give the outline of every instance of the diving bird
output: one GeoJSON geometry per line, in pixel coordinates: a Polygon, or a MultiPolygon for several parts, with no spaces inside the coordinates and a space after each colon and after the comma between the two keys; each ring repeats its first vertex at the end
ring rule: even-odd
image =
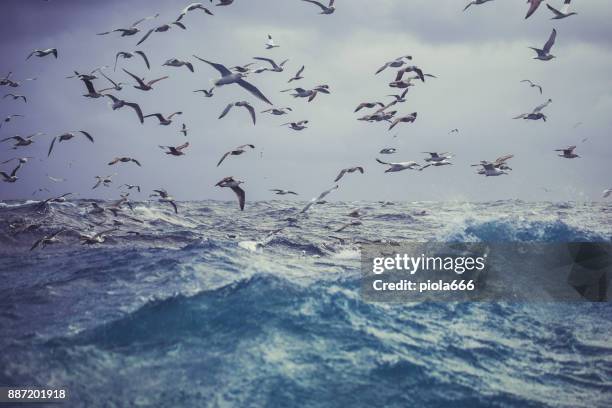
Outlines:
{"type": "Polygon", "coordinates": [[[255,110],[252,105],[245,101],[238,101],[240,102],[236,102],[228,104],[221,114],[218,119],[221,119],[225,117],[233,107],[241,107],[245,108],[249,112],[252,119],[254,126],[256,123],[256,115],[255,110]]]}
{"type": "Polygon", "coordinates": [[[101,185],[105,187],[109,187],[112,182],[112,177],[116,175],[115,173],[114,175],[102,176],[95,176],[96,181],[97,180],[96,184],[92,187],[92,189],[96,189],[97,188],[101,185]]]}
{"type": "Polygon", "coordinates": [[[391,61],[386,62],[385,64],[376,71],[376,75],[388,68],[399,68],[406,64],[408,61],[412,60],[412,56],[408,55],[404,56],[401,56],[391,61]]]}
{"type": "Polygon", "coordinates": [[[341,170],[340,172],[334,180],[334,182],[338,182],[339,180],[343,178],[344,175],[348,173],[350,174],[358,171],[362,174],[364,174],[364,168],[360,166],[355,167],[347,168],[341,170]]]}
{"type": "Polygon", "coordinates": [[[194,93],[201,92],[203,93],[205,97],[209,98],[214,96],[214,89],[216,88],[212,87],[214,88],[210,88],[210,90],[202,89],[193,91],[194,93]]]}
{"type": "Polygon", "coordinates": [[[105,94],[105,96],[111,99],[112,103],[112,110],[117,110],[127,106],[133,109],[136,113],[140,122],[140,123],[144,123],[144,119],[143,114],[139,105],[131,102],[127,102],[116,97],[110,94],[105,94]]]}
{"type": "Polygon", "coordinates": [[[527,19],[532,15],[535,13],[535,12],[539,7],[543,0],[527,0],[527,4],[528,2],[530,5],[527,13],[525,17],[525,19],[527,19]]]}
{"type": "Polygon", "coordinates": [[[234,149],[227,152],[222,156],[217,165],[218,168],[226,158],[231,155],[232,156],[236,156],[241,155],[247,151],[247,148],[254,149],[255,147],[254,145],[250,144],[246,144],[237,147],[234,149]]]}
{"type": "Polygon", "coordinates": [[[464,11],[465,11],[470,7],[473,5],[481,5],[493,0],[473,0],[468,3],[463,10],[464,11]]]}
{"type": "Polygon", "coordinates": [[[158,146],[163,150],[167,149],[168,150],[164,153],[168,154],[166,155],[181,156],[186,154],[182,151],[191,145],[187,142],[179,146],[173,147],[175,146],[160,146],[162,145],[158,146]]]}
{"type": "Polygon", "coordinates": [[[312,206],[313,205],[320,202],[328,195],[335,190],[339,189],[339,185],[336,185],[331,188],[323,192],[318,196],[310,200],[306,206],[299,212],[302,213],[306,213],[312,206]]]}
{"type": "Polygon", "coordinates": [[[49,157],[54,147],[54,145],[56,141],[59,143],[64,141],[68,141],[76,137],[78,132],[79,133],[85,137],[91,142],[94,143],[94,138],[88,132],[81,130],[77,130],[79,131],[73,131],[62,134],[53,138],[48,151],[48,157],[49,157]]]}
{"type": "Polygon", "coordinates": [[[173,207],[176,214],[178,214],[178,208],[174,198],[164,189],[156,189],[158,190],[153,190],[155,194],[151,194],[150,197],[160,197],[158,201],[162,203],[169,203],[173,207]]]}
{"type": "Polygon", "coordinates": [[[280,116],[288,114],[290,112],[292,112],[292,108],[288,107],[284,107],[280,108],[273,108],[262,111],[261,113],[270,113],[271,115],[280,116]]]}
{"type": "Polygon", "coordinates": [[[200,2],[195,2],[197,3],[192,3],[187,6],[182,10],[180,14],[176,20],[176,22],[180,21],[187,13],[191,11],[200,10],[204,12],[209,15],[213,16],[213,13],[208,9],[200,2]]]}
{"type": "Polygon", "coordinates": [[[381,164],[389,166],[385,173],[395,172],[399,172],[405,170],[414,170],[420,166],[417,162],[412,161],[404,162],[385,162],[377,158],[376,161],[381,164]]]}
{"type": "Polygon", "coordinates": [[[27,103],[27,98],[23,95],[17,95],[12,93],[8,93],[3,96],[3,99],[10,97],[14,100],[22,99],[25,102],[23,103],[27,103]]]}
{"type": "Polygon", "coordinates": [[[275,44],[273,39],[271,35],[269,33],[268,35],[268,40],[266,44],[265,43],[265,48],[269,50],[270,49],[277,48],[281,46],[275,44]]]}
{"type": "Polygon", "coordinates": [[[145,79],[143,78],[139,78],[139,77],[123,68],[123,71],[129,75],[136,81],[138,85],[134,85],[134,88],[144,91],[149,91],[153,89],[152,85],[162,80],[169,78],[168,76],[164,76],[153,80],[151,80],[145,83],[145,79]]]}
{"type": "Polygon", "coordinates": [[[533,109],[534,110],[530,113],[525,113],[517,116],[512,119],[538,120],[542,119],[543,121],[547,121],[547,116],[541,112],[541,111],[549,105],[552,101],[553,100],[549,98],[546,102],[540,105],[533,109]]]}
{"type": "Polygon", "coordinates": [[[141,167],[141,165],[139,161],[133,158],[129,157],[115,157],[113,160],[108,163],[109,167],[110,165],[114,165],[118,163],[127,163],[132,162],[136,164],[137,166],[141,167]]]}
{"type": "Polygon", "coordinates": [[[303,65],[298,71],[295,75],[288,80],[288,83],[290,83],[294,81],[300,80],[304,78],[302,75],[303,71],[305,70],[305,66],[303,65]]]}
{"type": "Polygon", "coordinates": [[[275,72],[282,72],[284,71],[283,67],[288,61],[288,59],[285,60],[278,64],[273,60],[269,58],[261,57],[254,57],[253,59],[267,62],[273,67],[271,68],[263,67],[256,70],[255,73],[261,73],[266,71],[275,72]]]}
{"type": "Polygon", "coordinates": [[[210,65],[220,73],[221,78],[214,81],[214,86],[219,87],[231,84],[237,84],[259,99],[271,105],[273,105],[261,92],[259,89],[243,79],[246,75],[246,73],[237,72],[233,72],[221,64],[210,62],[194,55],[195,58],[210,65]]]}
{"type": "Polygon", "coordinates": [[[396,118],[392,123],[389,128],[389,130],[393,129],[394,127],[400,123],[413,123],[417,118],[417,112],[413,112],[413,113],[400,117],[396,118]]]}
{"type": "Polygon", "coordinates": [[[2,181],[11,183],[15,183],[18,179],[17,175],[16,177],[17,172],[21,169],[22,163],[20,162],[13,170],[10,174],[8,174],[4,171],[0,171],[0,176],[2,177],[2,181]]]}
{"type": "Polygon", "coordinates": [[[360,103],[354,111],[354,113],[358,112],[364,108],[368,108],[369,109],[374,108],[377,106],[381,106],[379,107],[384,108],[385,106],[383,103],[379,102],[362,102],[364,103],[360,103]]]}
{"type": "Polygon", "coordinates": [[[537,57],[533,58],[543,61],[548,61],[556,57],[550,53],[550,51],[555,42],[557,33],[556,29],[553,29],[551,34],[548,40],[542,49],[540,49],[533,47],[528,47],[533,50],[537,53],[537,57]]]}
{"type": "Polygon", "coordinates": [[[178,115],[182,115],[182,112],[178,111],[173,113],[166,117],[165,117],[160,113],[150,114],[143,117],[144,118],[152,117],[156,117],[158,120],[160,125],[167,126],[174,122],[172,120],[173,117],[178,115]]]}
{"type": "Polygon", "coordinates": [[[30,250],[31,251],[39,247],[42,249],[49,245],[54,244],[61,242],[58,238],[60,234],[64,233],[66,231],[65,229],[61,229],[51,234],[47,235],[46,235],[34,242],[30,250]]]}
{"type": "Polygon", "coordinates": [[[271,189],[270,191],[275,193],[277,195],[298,195],[298,193],[289,190],[277,189],[271,189]]]}
{"type": "Polygon", "coordinates": [[[159,16],[159,12],[158,14],[140,19],[127,28],[122,28],[116,29],[109,31],[96,34],[99,35],[105,35],[109,34],[113,32],[117,32],[121,33],[121,37],[132,36],[140,32],[140,29],[136,27],[144,21],[157,18],[159,16]]]}
{"type": "Polygon", "coordinates": [[[243,211],[245,204],[245,191],[239,186],[245,182],[236,180],[231,176],[228,177],[226,177],[217,183],[215,186],[225,188],[230,188],[236,195],[238,199],[240,210],[243,211]]]}
{"type": "Polygon", "coordinates": [[[14,140],[13,149],[15,149],[18,147],[24,147],[30,145],[34,142],[33,138],[37,136],[43,135],[44,133],[39,132],[34,134],[33,134],[23,137],[18,135],[2,139],[0,142],[4,142],[10,140],[14,140]]]}
{"type": "Polygon", "coordinates": [[[33,50],[27,57],[26,60],[27,60],[33,56],[40,57],[44,57],[49,55],[53,55],[57,60],[58,56],[58,50],[55,48],[50,48],[48,49],[43,49],[45,50],[37,49],[33,50]]]}
{"type": "Polygon", "coordinates": [[[130,59],[137,55],[141,57],[145,63],[147,69],[150,69],[150,64],[148,59],[146,55],[143,51],[138,50],[131,53],[132,52],[121,51],[116,54],[116,60],[115,62],[114,69],[116,72],[117,63],[119,58],[128,59],[130,59]]]}
{"type": "Polygon", "coordinates": [[[182,23],[178,21],[173,22],[161,25],[155,28],[150,29],[140,40],[137,44],[138,45],[139,45],[145,41],[153,32],[162,33],[169,31],[172,27],[174,25],[186,30],[186,26],[182,23]]]}
{"type": "Polygon", "coordinates": [[[4,124],[9,123],[13,118],[18,117],[23,117],[23,115],[17,114],[10,114],[1,121],[3,122],[0,122],[0,129],[3,125],[4,124]]]}
{"type": "Polygon", "coordinates": [[[307,126],[304,126],[310,122],[307,120],[302,120],[304,121],[286,123],[281,125],[282,126],[286,126],[288,125],[292,130],[299,131],[303,130],[307,128],[307,126]]]}
{"type": "Polygon", "coordinates": [[[543,92],[542,86],[536,84],[530,80],[526,79],[519,82],[523,83],[527,83],[532,88],[537,88],[539,91],[541,95],[543,92]]]}
{"type": "Polygon", "coordinates": [[[305,2],[311,3],[320,7],[322,11],[321,12],[320,14],[329,15],[333,14],[335,10],[335,5],[334,7],[335,0],[329,0],[329,2],[328,6],[326,6],[320,2],[319,1],[311,0],[301,0],[305,2]]]}
{"type": "Polygon", "coordinates": [[[184,66],[188,68],[193,74],[194,71],[193,64],[187,61],[180,60],[176,58],[173,58],[168,60],[162,65],[165,66],[180,67],[184,66]]]}
{"type": "Polygon", "coordinates": [[[569,17],[573,15],[577,15],[579,13],[573,12],[569,12],[569,8],[570,6],[571,0],[564,0],[564,4],[560,11],[559,10],[551,6],[547,3],[546,5],[549,10],[553,12],[554,16],[552,19],[555,20],[563,19],[569,17]]]}
{"type": "Polygon", "coordinates": [[[563,152],[557,156],[570,159],[576,158],[581,157],[573,152],[576,148],[576,146],[574,145],[568,147],[560,149],[555,149],[555,151],[559,152],[563,152]]]}

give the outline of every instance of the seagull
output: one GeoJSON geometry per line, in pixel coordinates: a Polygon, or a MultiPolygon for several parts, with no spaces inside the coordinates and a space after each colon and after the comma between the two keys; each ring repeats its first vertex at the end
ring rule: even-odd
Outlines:
{"type": "Polygon", "coordinates": [[[135,56],[135,55],[139,55],[144,61],[148,69],[150,70],[150,64],[148,59],[146,55],[143,51],[137,50],[132,53],[130,52],[121,51],[116,54],[116,59],[114,67],[114,71],[116,71],[117,62],[120,57],[125,59],[129,59],[135,56]]]}
{"type": "Polygon", "coordinates": [[[319,1],[311,0],[302,0],[302,1],[314,4],[320,7],[322,10],[321,14],[329,15],[334,13],[335,9],[334,5],[335,1],[336,0],[330,0],[328,6],[326,6],[320,2],[319,1]]]}
{"type": "Polygon", "coordinates": [[[44,236],[40,239],[34,242],[34,243],[30,249],[31,252],[33,250],[40,246],[41,249],[43,249],[48,245],[55,244],[60,242],[58,236],[66,231],[65,229],[60,229],[60,230],[53,233],[49,235],[44,236]]]}
{"type": "Polygon", "coordinates": [[[210,65],[214,68],[221,74],[221,78],[213,82],[216,87],[218,87],[235,83],[242,87],[259,99],[271,105],[273,105],[261,92],[259,89],[243,79],[247,75],[241,72],[235,73],[231,72],[228,68],[221,64],[210,62],[194,55],[195,58],[210,65]]]}
{"type": "Polygon", "coordinates": [[[162,203],[168,203],[172,205],[174,209],[176,214],[178,214],[178,208],[175,202],[175,199],[170,195],[169,195],[167,191],[163,189],[159,189],[157,190],[153,190],[155,194],[151,194],[150,197],[160,197],[158,201],[162,203]]]}
{"type": "Polygon", "coordinates": [[[556,20],[563,19],[569,17],[573,15],[577,15],[579,13],[573,12],[569,12],[569,8],[570,6],[571,0],[564,0],[564,4],[560,11],[559,10],[553,7],[548,4],[546,4],[547,8],[554,13],[555,16],[551,19],[556,20]]]}
{"type": "Polygon", "coordinates": [[[205,97],[209,98],[214,96],[214,89],[215,89],[214,87],[209,90],[203,89],[193,91],[194,93],[201,92],[203,93],[205,97]]]}
{"type": "Polygon", "coordinates": [[[338,182],[339,180],[343,178],[343,176],[347,173],[353,173],[357,171],[358,171],[362,174],[364,174],[364,168],[360,166],[355,167],[342,169],[338,175],[335,179],[334,182],[338,182]]]}
{"type": "Polygon", "coordinates": [[[280,116],[287,114],[289,113],[287,112],[292,112],[292,108],[288,107],[283,107],[285,108],[274,108],[265,110],[260,113],[270,113],[271,115],[280,116]]]}
{"type": "Polygon", "coordinates": [[[140,78],[125,69],[122,70],[125,72],[133,78],[134,78],[138,85],[134,85],[134,88],[145,91],[149,91],[153,89],[152,85],[162,80],[169,78],[170,77],[166,76],[149,81],[146,84],[144,78],[140,78]]]}
{"type": "Polygon", "coordinates": [[[542,86],[539,85],[534,83],[530,80],[526,79],[526,80],[519,81],[522,83],[528,83],[530,87],[539,89],[541,95],[543,92],[542,86]]]}
{"type": "Polygon", "coordinates": [[[496,167],[494,163],[486,162],[487,161],[482,161],[479,165],[483,167],[483,169],[478,172],[478,174],[482,174],[486,176],[487,177],[494,176],[507,175],[508,173],[502,170],[500,170],[496,167]]]}
{"type": "Polygon", "coordinates": [[[226,158],[231,155],[233,156],[237,156],[242,154],[245,153],[247,148],[255,149],[255,146],[251,144],[246,144],[244,145],[238,146],[238,147],[225,153],[218,162],[217,167],[219,167],[226,158]]]}
{"type": "Polygon", "coordinates": [[[117,110],[127,106],[133,109],[136,113],[140,121],[140,123],[144,123],[144,119],[143,114],[139,105],[135,103],[127,102],[116,97],[110,94],[103,95],[111,99],[112,103],[112,109],[117,110]]]}
{"type": "Polygon", "coordinates": [[[601,197],[606,198],[612,195],[612,188],[611,188],[604,190],[601,197]]]}
{"type": "Polygon", "coordinates": [[[0,142],[4,142],[10,140],[15,140],[15,142],[12,149],[16,149],[18,147],[25,147],[35,142],[32,139],[33,137],[42,135],[45,133],[37,132],[39,133],[32,134],[24,137],[17,135],[12,137],[8,137],[1,140],[0,141],[0,142]]]}
{"type": "Polygon", "coordinates": [[[179,146],[174,147],[172,146],[159,146],[162,150],[167,149],[168,151],[164,152],[168,155],[179,156],[185,155],[186,154],[182,151],[191,145],[187,142],[179,146]]]}
{"type": "Polygon", "coordinates": [[[303,72],[305,68],[304,64],[293,77],[288,80],[288,83],[290,83],[294,81],[303,79],[304,78],[302,75],[303,72]]]}
{"type": "Polygon", "coordinates": [[[575,158],[579,158],[580,156],[574,153],[575,148],[577,147],[575,145],[560,149],[556,149],[555,151],[563,153],[558,155],[560,157],[571,159],[575,158]]]}
{"type": "Polygon", "coordinates": [[[5,172],[1,171],[0,170],[0,175],[2,178],[4,182],[14,183],[19,179],[16,175],[17,173],[20,169],[22,165],[21,161],[13,170],[10,174],[10,175],[5,172]]]}
{"type": "Polygon", "coordinates": [[[525,113],[517,116],[512,119],[538,120],[542,119],[546,122],[547,116],[540,112],[549,105],[552,101],[553,100],[549,98],[546,102],[538,106],[530,113],[525,113]]]}
{"type": "Polygon", "coordinates": [[[108,163],[109,166],[112,165],[116,164],[120,162],[123,163],[127,163],[132,162],[136,164],[137,166],[141,167],[141,165],[139,161],[133,158],[129,157],[115,157],[112,161],[108,163]]]}
{"type": "MultiPolygon", "coordinates": [[[[471,165],[473,166],[471,167],[481,166],[484,164],[490,163],[492,164],[494,168],[502,170],[511,170],[513,169],[508,166],[507,161],[513,158],[515,156],[510,154],[511,155],[507,155],[499,157],[493,162],[492,163],[487,161],[482,161],[478,164],[471,165]]],[[[486,170],[484,168],[480,170],[479,169],[478,174],[485,174],[486,170]]]]}
{"type": "Polygon", "coordinates": [[[400,94],[388,95],[386,96],[394,97],[395,99],[394,104],[406,102],[406,96],[409,90],[409,88],[407,88],[400,94]]]}
{"type": "Polygon", "coordinates": [[[4,125],[2,124],[9,123],[13,118],[18,117],[23,117],[23,115],[17,114],[10,114],[12,115],[8,115],[1,123],[0,121],[0,128],[4,125]]]}
{"type": "Polygon", "coordinates": [[[3,96],[3,100],[4,99],[8,97],[12,97],[13,100],[23,99],[24,103],[27,103],[27,98],[23,95],[17,95],[12,93],[8,93],[3,96]]]}
{"type": "Polygon", "coordinates": [[[431,157],[425,159],[426,162],[440,162],[445,160],[450,159],[453,157],[451,153],[446,152],[442,153],[434,152],[422,152],[425,154],[429,154],[430,156],[431,157]]]}
{"type": "Polygon", "coordinates": [[[439,161],[431,162],[419,168],[419,171],[421,171],[431,166],[439,167],[440,166],[451,165],[453,164],[449,161],[445,160],[443,160],[439,161]]]}
{"type": "Polygon", "coordinates": [[[119,91],[123,90],[123,83],[121,82],[118,83],[114,81],[100,70],[98,70],[102,76],[112,84],[112,86],[108,88],[103,89],[97,92],[101,93],[112,90],[119,91]]]}
{"type": "Polygon", "coordinates": [[[154,117],[155,117],[159,120],[159,124],[165,126],[169,126],[172,122],[172,118],[177,115],[182,115],[182,112],[178,111],[171,114],[166,118],[160,113],[157,113],[144,116],[143,118],[154,117]]]}
{"type": "Polygon", "coordinates": [[[271,68],[267,68],[263,67],[256,70],[255,73],[261,73],[266,71],[275,72],[282,72],[284,71],[283,67],[288,61],[288,59],[285,60],[278,64],[273,60],[269,58],[261,57],[253,57],[253,59],[267,62],[273,67],[271,68]]]}
{"type": "Polygon", "coordinates": [[[413,123],[417,118],[417,112],[412,112],[414,113],[408,114],[408,115],[396,118],[392,123],[389,128],[389,130],[393,129],[396,125],[403,122],[404,123],[413,123]]]}
{"type": "Polygon", "coordinates": [[[548,61],[556,57],[550,53],[550,51],[555,42],[557,33],[556,29],[553,29],[551,34],[548,40],[544,45],[543,49],[539,49],[534,47],[528,47],[535,51],[538,55],[533,58],[543,61],[548,61]]]}
{"type": "Polygon", "coordinates": [[[425,75],[421,69],[419,67],[415,66],[408,66],[406,67],[401,69],[397,71],[395,82],[400,82],[402,79],[404,74],[410,72],[414,72],[417,76],[422,82],[425,82],[425,75]]]}
{"type": "Polygon", "coordinates": [[[162,65],[164,66],[168,66],[177,67],[186,66],[193,74],[194,70],[193,65],[189,62],[188,61],[184,61],[174,58],[168,60],[162,65]]]}
{"type": "Polygon", "coordinates": [[[136,44],[139,45],[145,41],[152,33],[156,32],[161,33],[169,31],[171,29],[172,25],[176,25],[184,30],[187,30],[186,29],[185,25],[177,20],[171,23],[161,25],[155,28],[149,30],[140,40],[140,41],[136,44]]]}
{"type": "Polygon", "coordinates": [[[150,19],[154,19],[158,17],[159,13],[152,16],[146,17],[141,19],[137,21],[127,28],[122,28],[116,29],[109,31],[96,34],[99,35],[105,35],[109,34],[113,32],[120,32],[122,37],[128,36],[132,36],[140,32],[140,29],[137,28],[138,25],[143,22],[150,19]]]}
{"type": "Polygon", "coordinates": [[[302,120],[304,121],[286,123],[280,126],[285,126],[289,125],[290,128],[296,131],[300,131],[306,129],[307,127],[308,126],[304,126],[310,122],[307,120],[302,120]]]}
{"type": "Polygon", "coordinates": [[[180,21],[188,12],[196,10],[201,10],[205,12],[207,14],[213,16],[213,13],[202,4],[204,3],[199,2],[190,4],[181,11],[181,13],[176,20],[176,22],[180,21]]]}
{"type": "Polygon", "coordinates": [[[80,77],[81,81],[85,84],[88,93],[83,95],[85,97],[97,99],[98,98],[104,97],[105,96],[101,92],[96,90],[92,81],[86,77],[80,77]]]}
{"type": "Polygon", "coordinates": [[[473,0],[468,3],[463,10],[464,11],[466,11],[470,6],[475,5],[481,5],[486,3],[487,2],[492,1],[490,0],[473,0]]]}
{"type": "Polygon", "coordinates": [[[339,188],[339,185],[336,185],[331,188],[321,193],[319,196],[312,199],[309,202],[300,212],[301,213],[305,213],[309,210],[311,206],[317,203],[322,202],[325,197],[335,190],[339,188]]]}
{"type": "Polygon", "coordinates": [[[277,195],[290,195],[288,194],[294,195],[298,195],[298,193],[289,190],[277,189],[271,189],[270,191],[274,192],[277,195]]]}
{"type": "Polygon", "coordinates": [[[535,13],[535,12],[539,7],[541,3],[544,0],[527,0],[527,3],[530,3],[530,6],[528,11],[525,17],[525,19],[528,19],[531,15],[535,13]]]}
{"type": "Polygon", "coordinates": [[[91,188],[95,189],[102,185],[105,187],[109,187],[112,182],[112,177],[115,175],[111,175],[107,176],[95,176],[96,180],[97,180],[96,184],[91,188]]]}
{"type": "MultiPolygon", "coordinates": [[[[117,228],[112,229],[100,232],[93,235],[80,234],[79,238],[82,245],[91,245],[104,243],[106,240],[106,235],[107,235],[118,230],[117,228]]],[[[96,203],[91,203],[94,204],[96,203]]]]}
{"type": "Polygon", "coordinates": [[[43,50],[37,49],[36,49],[31,52],[26,59],[27,60],[33,56],[40,57],[44,57],[49,55],[53,55],[57,60],[58,56],[58,50],[55,48],[51,48],[43,50]]]}
{"type": "Polygon", "coordinates": [[[268,35],[268,40],[265,46],[265,48],[269,50],[270,49],[277,48],[281,46],[275,44],[271,35],[269,33],[268,35]]]}
{"type": "Polygon", "coordinates": [[[228,104],[221,114],[218,119],[221,119],[225,117],[233,107],[243,107],[248,110],[251,116],[254,126],[256,123],[256,115],[255,110],[252,105],[245,101],[238,101],[240,102],[236,102],[228,104]]]}
{"type": "Polygon", "coordinates": [[[309,98],[308,100],[309,102],[313,100],[316,96],[317,95],[317,91],[313,90],[307,90],[303,88],[299,87],[295,88],[283,90],[280,92],[285,92],[294,91],[291,95],[295,98],[309,98]]]}
{"type": "Polygon", "coordinates": [[[125,186],[128,190],[132,190],[132,189],[136,188],[139,193],[141,192],[141,188],[139,185],[125,184],[124,184],[119,187],[120,188],[121,188],[125,186]]]}
{"type": "Polygon", "coordinates": [[[383,154],[393,154],[397,152],[397,149],[395,148],[384,148],[378,153],[383,154]]]}
{"type": "Polygon", "coordinates": [[[238,198],[240,210],[243,211],[245,204],[245,191],[239,186],[245,182],[236,180],[231,176],[228,177],[226,177],[217,183],[215,186],[225,188],[231,188],[238,198]]]}
{"type": "Polygon", "coordinates": [[[188,134],[189,129],[187,128],[186,124],[183,123],[180,131],[179,132],[183,134],[184,137],[185,135],[185,138],[188,134]]]}
{"type": "Polygon", "coordinates": [[[384,172],[386,173],[395,172],[399,172],[405,170],[414,170],[419,167],[419,164],[413,161],[403,162],[385,162],[377,158],[376,161],[381,164],[387,165],[390,167],[384,172]]]}
{"type": "Polygon", "coordinates": [[[371,115],[367,115],[358,119],[358,120],[362,121],[375,122],[386,121],[391,122],[391,120],[395,115],[398,111],[388,111],[380,110],[371,115]]]}
{"type": "Polygon", "coordinates": [[[449,134],[456,133],[458,134],[459,133],[459,129],[457,128],[455,128],[451,130],[450,129],[449,134]]]}
{"type": "Polygon", "coordinates": [[[354,114],[364,108],[368,108],[369,109],[377,107],[375,106],[380,106],[381,108],[385,108],[385,106],[383,103],[379,102],[362,102],[364,103],[360,103],[354,111],[354,114]]]}
{"type": "Polygon", "coordinates": [[[77,131],[74,131],[65,133],[61,135],[57,136],[52,139],[48,153],[48,157],[49,157],[53,149],[56,139],[58,143],[65,141],[68,141],[76,137],[76,133],[80,133],[81,134],[85,137],[91,142],[94,143],[94,139],[88,132],[81,130],[77,131]]]}
{"type": "Polygon", "coordinates": [[[385,69],[390,67],[393,68],[399,68],[401,67],[409,61],[412,60],[412,56],[408,55],[404,56],[402,56],[395,59],[386,63],[376,71],[376,75],[380,73],[385,70],[385,69]]]}

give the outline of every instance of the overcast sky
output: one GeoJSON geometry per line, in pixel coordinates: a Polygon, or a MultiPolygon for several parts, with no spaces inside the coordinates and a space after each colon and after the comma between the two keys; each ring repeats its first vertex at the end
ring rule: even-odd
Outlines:
{"type": "MultiPolygon", "coordinates": [[[[0,199],[30,198],[37,187],[48,187],[53,193],[76,192],[83,198],[116,198],[120,183],[142,184],[144,191],[133,199],[145,198],[153,188],[165,187],[178,199],[233,199],[232,192],[212,186],[229,174],[246,182],[247,200],[275,199],[269,188],[292,189],[306,200],[331,186],[340,168],[363,165],[366,175],[352,174],[343,179],[334,200],[490,200],[516,198],[527,200],[600,200],[602,189],[612,187],[612,6],[609,0],[574,1],[578,16],[554,22],[544,4],[531,19],[524,20],[527,6],[522,0],[497,0],[462,11],[466,0],[337,0],[335,15],[319,15],[316,6],[297,0],[237,0],[229,7],[212,7],[214,17],[195,11],[185,16],[186,32],[175,27],[165,33],[155,33],[138,48],[148,54],[152,67],[148,72],[139,59],[120,60],[118,65],[149,79],[170,75],[148,93],[131,88],[132,81],[121,70],[111,71],[117,51],[134,51],[141,36],[94,35],[115,28],[126,27],[140,18],[160,12],[160,18],[141,24],[142,30],[174,20],[187,2],[168,0],[93,1],[61,0],[3,0],[0,18],[0,75],[13,70],[13,80],[38,77],[18,88],[0,87],[2,95],[10,91],[28,96],[28,104],[8,98],[0,101],[0,116],[24,114],[0,128],[0,138],[45,131],[30,147],[13,150],[8,142],[0,145],[0,162],[16,155],[36,157],[19,172],[16,184],[0,183],[0,199]],[[258,123],[254,127],[245,111],[236,108],[223,120],[216,119],[228,103],[246,99],[260,112],[268,107],[235,85],[219,88],[211,99],[191,91],[208,87],[218,72],[193,58],[192,54],[228,65],[245,64],[258,55],[289,61],[283,73],[268,72],[248,77],[277,106],[292,106],[294,113],[279,117],[258,114],[258,123]],[[438,76],[410,89],[407,102],[397,106],[400,115],[418,111],[418,121],[387,131],[388,124],[360,122],[352,111],[362,101],[389,101],[394,69],[373,75],[384,62],[408,53],[423,70],[438,76]],[[113,112],[105,99],[87,99],[82,81],[65,79],[74,69],[83,72],[108,64],[107,75],[128,84],[117,96],[140,104],[145,113],[184,111],[171,126],[166,127],[149,118],[142,126],[129,108],[113,112]],[[423,151],[453,151],[453,166],[386,174],[376,157],[391,161],[424,161],[423,151]],[[307,88],[329,83],[333,94],[319,96],[311,103],[280,92],[301,65],[306,65],[305,79],[293,84],[307,88]],[[513,153],[510,176],[486,177],[476,175],[471,163],[513,153]],[[552,53],[558,57],[548,63],[535,60],[529,46],[542,47],[554,26],[559,32],[552,53]],[[53,136],[80,128],[94,135],[94,145],[80,137],[56,146],[50,158],[46,154],[53,136]],[[554,102],[545,110],[549,122],[512,120],[514,116],[531,110],[551,97],[554,102]],[[257,150],[227,160],[219,169],[215,165],[225,151],[252,142],[257,150]],[[157,145],[180,145],[187,139],[191,144],[183,157],[166,156],[157,145]],[[59,58],[25,58],[32,49],[58,47],[59,58]],[[184,68],[162,67],[163,62],[174,57],[194,62],[195,74],[184,68]],[[580,159],[569,160],[558,157],[554,149],[576,144],[580,159]],[[310,120],[310,128],[298,133],[279,125],[289,120],[310,120]],[[111,187],[92,190],[96,175],[117,174],[111,187]],[[116,155],[137,157],[144,167],[129,164],[106,165],[116,155]],[[527,78],[543,85],[544,95],[519,81],[527,78]],[[280,48],[264,50],[267,33],[271,33],[280,48]],[[396,155],[380,156],[380,148],[397,147],[396,155]],[[183,122],[191,131],[186,139],[178,131],[183,122]],[[52,183],[45,175],[68,179],[62,183],[52,183]],[[460,134],[448,132],[459,127],[460,134]]],[[[107,87],[103,79],[95,81],[98,88],[107,87]]],[[[0,166],[9,173],[15,163],[0,166]]],[[[562,0],[549,1],[560,8],[562,0]]]]}

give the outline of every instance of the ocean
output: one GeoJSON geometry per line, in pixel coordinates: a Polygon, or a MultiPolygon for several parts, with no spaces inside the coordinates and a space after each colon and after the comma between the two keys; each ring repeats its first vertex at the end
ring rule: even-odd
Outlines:
{"type": "Polygon", "coordinates": [[[287,201],[252,202],[240,213],[235,202],[178,202],[178,216],[169,204],[137,201],[117,215],[91,213],[90,199],[51,204],[39,212],[35,202],[7,202],[0,204],[0,383],[17,386],[63,387],[69,391],[71,407],[119,407],[124,406],[197,407],[612,407],[612,309],[608,303],[561,303],[431,302],[392,304],[364,302],[360,295],[360,244],[375,242],[610,242],[612,234],[612,204],[503,201],[483,203],[404,203],[344,202],[315,205],[305,217],[296,215],[304,204],[287,201]],[[115,229],[102,244],[80,245],[79,234],[111,229],[115,229]],[[29,251],[35,240],[64,227],[60,243],[29,251]],[[362,216],[358,221],[347,214],[358,208],[362,216]]]}

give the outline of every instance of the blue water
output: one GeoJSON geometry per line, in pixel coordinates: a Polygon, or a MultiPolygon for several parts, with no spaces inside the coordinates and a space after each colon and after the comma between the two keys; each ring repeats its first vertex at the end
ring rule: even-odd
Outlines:
{"type": "Polygon", "coordinates": [[[33,204],[0,204],[0,384],[66,387],[72,396],[70,406],[339,407],[612,407],[612,308],[607,304],[410,303],[398,305],[367,303],[360,299],[359,243],[386,241],[610,241],[612,205],[602,204],[499,202],[477,204],[455,203],[331,203],[313,208],[307,217],[295,217],[301,206],[281,201],[252,203],[245,213],[236,212],[235,203],[207,202],[179,203],[179,215],[161,203],[138,203],[118,216],[91,214],[87,201],[53,204],[39,213],[33,204]],[[80,246],[77,232],[102,231],[112,224],[117,228],[102,245],[80,246]],[[70,228],[60,243],[30,252],[33,241],[60,228],[70,228]],[[353,219],[346,214],[360,207],[362,224],[333,232],[353,219]]]}

